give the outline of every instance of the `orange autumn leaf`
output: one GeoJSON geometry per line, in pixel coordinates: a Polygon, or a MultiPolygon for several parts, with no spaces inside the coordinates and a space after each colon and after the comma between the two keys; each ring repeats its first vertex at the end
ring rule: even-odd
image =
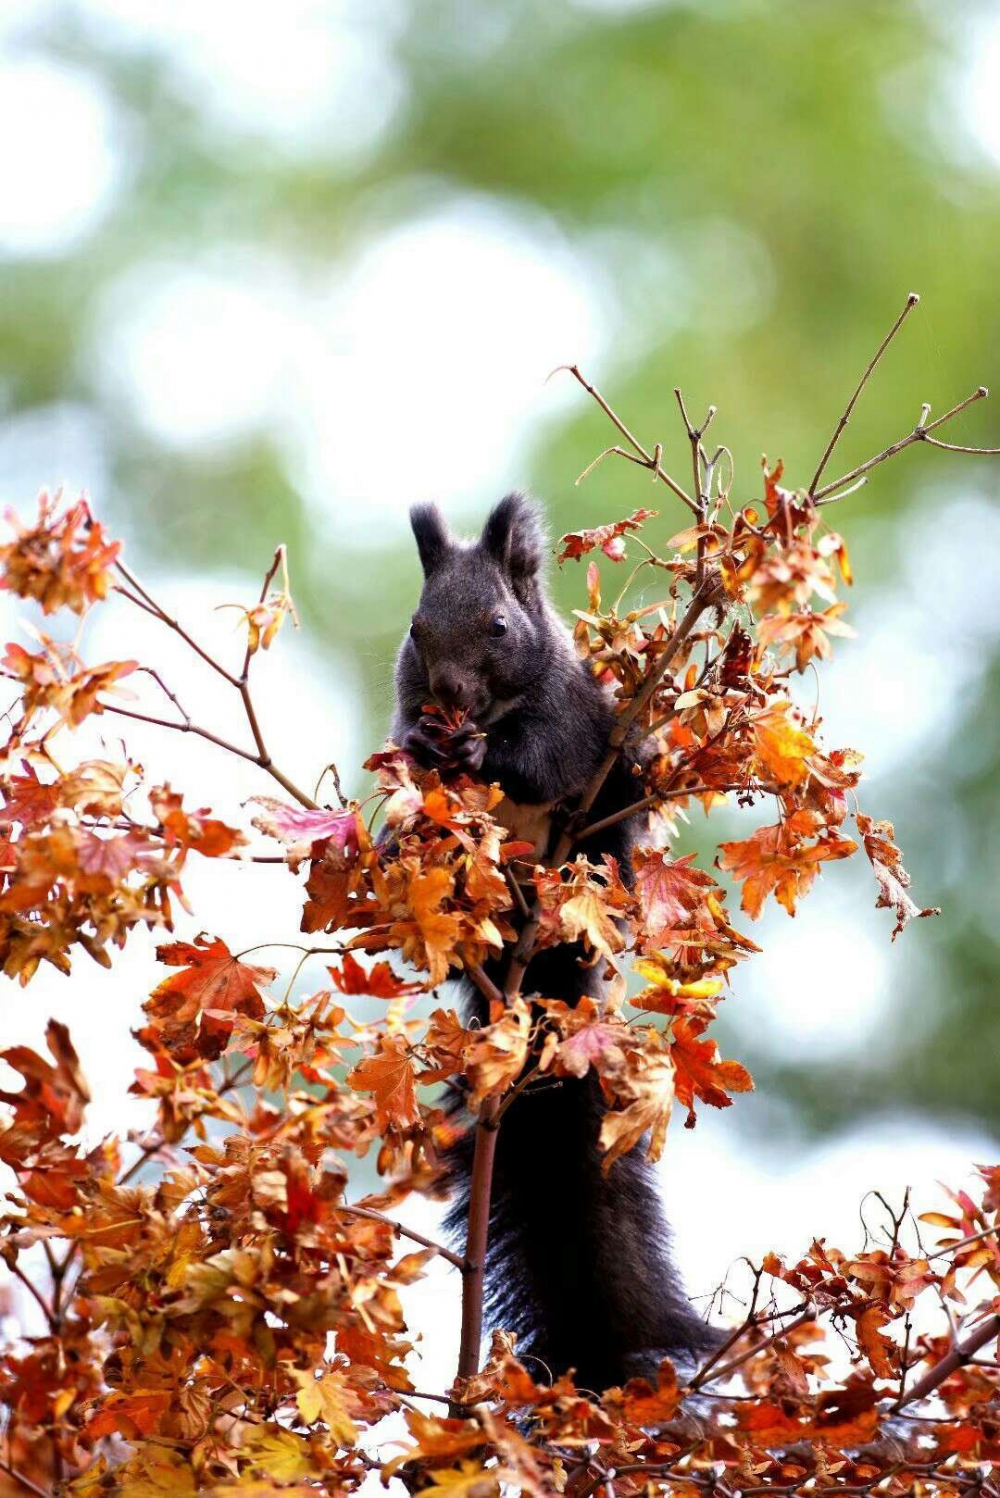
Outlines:
{"type": "Polygon", "coordinates": [[[675,1090],[678,1101],[688,1109],[688,1126],[694,1123],[694,1102],[696,1098],[714,1107],[723,1108],[731,1105],[730,1092],[742,1093],[752,1091],[754,1086],[750,1073],[741,1063],[720,1059],[718,1047],[714,1040],[701,1037],[699,1027],[688,1019],[681,1017],[675,1021],[671,1033],[671,1055],[675,1068],[675,1090]]]}
{"type": "Polygon", "coordinates": [[[331,966],[328,970],[338,991],[348,995],[365,995],[379,998],[392,999],[405,995],[422,992],[423,983],[405,981],[397,977],[388,961],[375,962],[367,971],[351,953],[346,952],[339,967],[331,966]]]}
{"type": "Polygon", "coordinates": [[[858,847],[853,840],[822,831],[822,823],[816,815],[807,811],[797,811],[783,823],[759,829],[745,840],[720,844],[717,864],[745,883],[740,907],[755,920],[760,916],[765,899],[771,892],[790,915],[794,915],[798,900],[807,893],[818,873],[821,862],[849,857],[858,847]],[[809,843],[805,839],[818,834],[817,841],[809,843]]]}
{"type": "Polygon", "coordinates": [[[62,489],[52,495],[43,490],[38,499],[38,514],[34,524],[23,525],[9,508],[4,517],[16,532],[14,540],[0,546],[0,588],[37,601],[47,615],[65,606],[81,615],[92,604],[106,598],[112,585],[112,569],[121,551],[121,542],[109,540],[101,524],[93,519],[85,497],[60,512],[62,489]]]}
{"type": "Polygon", "coordinates": [[[0,1058],[25,1080],[19,1093],[0,1089],[0,1101],[13,1108],[13,1119],[0,1133],[0,1158],[15,1166],[45,1141],[75,1134],[80,1128],[91,1096],[67,1027],[52,1018],[46,1028],[46,1039],[52,1062],[25,1046],[9,1047],[0,1053],[0,1058]]]}
{"type": "Polygon", "coordinates": [[[815,739],[796,722],[793,706],[788,701],[778,701],[753,717],[751,723],[754,747],[761,780],[779,788],[799,786],[808,776],[808,759],[816,750],[815,739]]]}
{"type": "Polygon", "coordinates": [[[853,638],[857,633],[852,627],[844,623],[841,617],[848,606],[839,601],[819,613],[808,610],[782,615],[771,615],[761,620],[758,626],[758,639],[763,646],[776,646],[784,650],[794,652],[796,670],[802,673],[813,659],[828,660],[832,655],[831,637],[853,638]]]}
{"type": "Polygon", "coordinates": [[[216,1055],[231,1033],[236,1015],[241,1014],[258,1021],[265,1014],[262,990],[277,976],[272,968],[247,964],[232,954],[224,940],[199,936],[194,944],[176,942],[157,949],[158,960],[182,970],[165,978],[154,990],[143,1008],[150,1022],[150,1041],[160,1041],[169,1049],[192,1044],[205,1054],[216,1055]]]}
{"type": "Polygon", "coordinates": [[[373,1093],[378,1126],[383,1129],[393,1126],[404,1130],[421,1122],[416,1092],[417,1072],[404,1037],[397,1035],[382,1035],[377,1053],[361,1062],[348,1075],[346,1083],[357,1091],[373,1093]]]}

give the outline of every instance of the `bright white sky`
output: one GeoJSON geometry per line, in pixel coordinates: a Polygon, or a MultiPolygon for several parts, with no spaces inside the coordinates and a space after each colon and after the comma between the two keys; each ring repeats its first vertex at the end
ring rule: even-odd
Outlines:
{"type": "MultiPolygon", "coordinates": [[[[327,522],[330,492],[351,497],[336,522],[377,509],[384,523],[402,526],[405,504],[426,494],[460,508],[508,479],[526,445],[570,396],[547,372],[567,359],[607,364],[619,307],[582,242],[570,243],[543,215],[427,186],[423,209],[306,285],[251,246],[223,244],[197,264],[160,261],[131,269],[112,287],[82,358],[96,364],[108,400],[125,400],[154,437],[177,448],[237,445],[262,426],[282,432],[299,481],[327,522]],[[397,453],[405,455],[408,486],[385,482],[397,453]]],[[[405,91],[387,48],[401,11],[391,0],[289,0],[277,29],[240,0],[80,0],[79,13],[118,46],[157,52],[217,127],[221,150],[229,136],[264,134],[278,149],[363,156],[391,126],[405,91]]],[[[680,1256],[692,1291],[711,1289],[736,1251],[805,1246],[811,1232],[854,1243],[858,1201],[870,1186],[898,1194],[906,1183],[962,1180],[971,1160],[995,1157],[998,1144],[907,1118],[812,1151],[752,1150],[738,1122],[744,1099],[728,1114],[704,1119],[694,1134],[673,1131],[666,1169],[680,1256]]],[[[997,517],[972,496],[910,544],[894,593],[859,609],[849,678],[836,667],[824,676],[823,703],[831,739],[864,747],[876,777],[912,760],[938,739],[950,720],[949,694],[976,686],[977,655],[952,646],[946,658],[919,605],[932,559],[939,606],[960,627],[963,616],[1000,620],[1000,544],[984,546],[982,527],[997,517]],[[966,567],[974,537],[980,566],[966,567]]],[[[0,23],[0,256],[55,256],[83,242],[129,185],[129,126],[97,79],[32,49],[28,28],[51,9],[45,0],[4,0],[0,23]],[[30,115],[31,151],[18,150],[30,115]]],[[[785,1054],[791,1047],[818,1059],[876,1044],[889,1006],[902,1001],[904,962],[888,942],[889,918],[874,936],[859,934],[841,883],[809,901],[794,925],[779,913],[767,923],[767,953],[740,986],[735,1019],[785,1054]]],[[[132,946],[112,975],[81,965],[71,983],[48,973],[0,1007],[0,1042],[39,1042],[50,1013],[70,1022],[95,1092],[94,1131],[141,1123],[141,1105],[123,1100],[138,1053],[127,1032],[155,978],[149,941],[132,946]]],[[[261,696],[278,758],[309,784],[327,758],[353,768],[368,748],[357,741],[356,686],[346,662],[320,658],[288,634],[276,646],[281,663],[260,660],[261,696]]],[[[92,411],[67,404],[0,424],[0,483],[23,506],[39,482],[63,478],[100,494],[105,466],[103,433],[92,411]]],[[[265,867],[194,870],[189,881],[198,916],[181,934],[209,926],[237,948],[273,935],[294,940],[299,917],[292,882],[265,867]]],[[[247,795],[274,787],[196,741],[169,742],[129,730],[131,751],[225,814],[247,795]]],[[[974,147],[1000,162],[1000,19],[978,33],[956,87],[974,147]]],[[[257,579],[160,579],[156,585],[207,635],[232,643],[232,614],[211,614],[215,602],[253,596],[257,579]]],[[[217,721],[229,712],[213,679],[201,680],[164,637],[149,644],[190,703],[217,721]]],[[[745,245],[751,299],[733,314],[752,320],[766,312],[772,289],[763,246],[745,245]]],[[[152,621],[135,619],[132,649],[145,651],[152,621]]],[[[437,1325],[445,1306],[423,1294],[420,1313],[437,1325]]],[[[431,1368],[420,1381],[439,1388],[451,1369],[431,1368]]],[[[96,656],[119,652],[112,637],[91,641],[96,656]]],[[[15,611],[3,605],[4,640],[13,636],[15,611]]],[[[632,0],[586,0],[609,11],[632,0]]]]}

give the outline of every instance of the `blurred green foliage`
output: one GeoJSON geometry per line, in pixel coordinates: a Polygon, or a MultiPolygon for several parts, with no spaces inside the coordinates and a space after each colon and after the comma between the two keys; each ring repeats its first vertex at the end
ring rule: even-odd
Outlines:
{"type": "MultiPolygon", "coordinates": [[[[718,404],[717,433],[736,453],[738,497],[759,494],[759,453],[785,457],[789,482],[805,483],[859,374],[911,288],[924,299],[851,421],[832,468],[839,472],[911,428],[925,399],[943,411],[982,381],[1000,383],[1000,305],[996,292],[1000,213],[997,166],[975,144],[961,114],[963,78],[980,12],[959,3],[937,9],[910,0],[655,4],[640,9],[588,8],[556,0],[413,0],[391,42],[407,88],[400,114],[374,154],[339,166],[321,152],[286,153],[252,131],[221,146],[212,123],[156,56],[110,46],[67,0],[40,19],[31,46],[99,76],[127,114],[132,168],[128,189],[93,234],[64,256],[9,262],[0,281],[0,341],[7,417],[60,400],[80,402],[108,434],[111,515],[140,561],[212,570],[224,562],[257,572],[279,536],[290,544],[297,601],[312,635],[354,652],[372,684],[365,707],[369,739],[379,739],[387,716],[384,666],[406,624],[417,582],[413,555],[397,530],[383,546],[336,527],[350,494],[326,495],[331,532],[314,536],[315,496],[307,497],[282,436],[263,430],[226,449],[161,447],[95,376],[85,349],[100,337],[108,288],[153,257],[182,264],[222,240],[240,240],[283,260],[300,282],[457,187],[542,212],[571,245],[585,245],[621,308],[610,357],[588,373],[647,442],[663,441],[666,463],[686,472],[685,444],[670,392],[681,383],[694,412],[718,404]]],[[[913,929],[891,982],[905,989],[878,1043],[845,1063],[777,1061],[764,1044],[741,1049],[764,1089],[782,1089],[807,1124],[826,1129],[861,1111],[900,1104],[951,1115],[967,1111],[1000,1128],[1000,1039],[996,772],[1000,667],[994,660],[920,765],[879,783],[868,809],[894,818],[922,899],[945,906],[944,918],[913,929]]],[[[1000,473],[978,460],[915,449],[884,469],[837,514],[854,551],[862,601],[892,587],[913,506],[925,492],[996,494],[1000,473]]],[[[647,476],[609,461],[579,490],[573,478],[613,437],[584,393],[508,480],[545,496],[554,533],[614,517],[651,498],[647,476]]],[[[1000,420],[983,401],[947,435],[968,443],[1000,442],[1000,420]]],[[[405,453],[372,454],[394,488],[406,490],[405,453]]],[[[570,568],[555,579],[562,605],[579,603],[583,579],[570,568]]],[[[887,921],[871,912],[868,887],[859,906],[887,940],[887,921]]],[[[671,530],[684,523],[659,491],[671,530]]],[[[843,874],[864,884],[860,862],[843,874]]],[[[933,586],[921,603],[933,615],[933,586]]]]}

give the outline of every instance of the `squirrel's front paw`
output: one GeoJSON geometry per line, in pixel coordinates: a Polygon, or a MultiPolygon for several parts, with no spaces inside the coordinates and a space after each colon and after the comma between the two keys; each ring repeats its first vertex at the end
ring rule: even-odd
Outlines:
{"type": "Polygon", "coordinates": [[[468,720],[453,728],[439,716],[426,714],[407,732],[401,747],[425,769],[450,770],[474,774],[482,766],[486,749],[485,736],[468,720]]]}
{"type": "Polygon", "coordinates": [[[406,733],[401,746],[420,766],[426,769],[439,768],[449,760],[448,741],[442,736],[440,722],[434,718],[423,717],[406,733]]]}
{"type": "Polygon", "coordinates": [[[472,722],[466,722],[453,733],[448,743],[449,758],[456,767],[469,773],[477,773],[482,766],[486,752],[486,736],[472,722]]]}

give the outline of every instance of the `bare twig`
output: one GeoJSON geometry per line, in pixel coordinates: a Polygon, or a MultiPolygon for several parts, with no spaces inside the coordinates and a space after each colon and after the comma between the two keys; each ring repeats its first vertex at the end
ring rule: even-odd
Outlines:
{"type": "MultiPolygon", "coordinates": [[[[650,454],[629,429],[600,393],[585,377],[576,364],[558,366],[553,375],[563,369],[571,373],[583,387],[594,399],[630,444],[639,457],[635,457],[621,449],[608,449],[606,454],[613,452],[650,469],[662,481],[697,515],[698,505],[686,492],[662,467],[654,455],[650,454]]],[[[581,478],[586,477],[587,469],[581,478]]]]}
{"type": "Polygon", "coordinates": [[[114,566],[131,588],[144,601],[148,611],[153,613],[163,623],[180,637],[205,663],[233,686],[237,686],[237,678],[191,636],[178,620],[162,608],[139,581],[120,560],[114,566]]]}
{"type": "Polygon", "coordinates": [[[870,377],[889,345],[900,329],[909,314],[920,300],[918,293],[910,293],[903,309],[865,370],[828,444],[810,484],[808,492],[810,496],[815,496],[821,477],[844,430],[848,424],[856,404],[870,377]]]}
{"type": "Polygon", "coordinates": [[[340,1203],[336,1203],[334,1210],[341,1213],[378,1222],[391,1228],[396,1237],[405,1237],[432,1251],[460,1270],[464,1270],[466,1262],[464,1258],[443,1245],[410,1228],[374,1209],[340,1203]]]}
{"type": "Polygon", "coordinates": [[[259,756],[243,748],[201,726],[188,721],[179,722],[121,707],[102,701],[100,705],[102,711],[182,733],[189,733],[207,740],[228,752],[255,764],[259,764],[259,756]]]}
{"type": "MultiPolygon", "coordinates": [[[[253,652],[248,641],[240,676],[235,676],[192,637],[152,596],[139,580],[119,561],[115,566],[129,586],[118,590],[131,602],[152,614],[173,631],[207,664],[239,692],[256,751],[252,754],[209,730],[193,724],[175,695],[154,671],[149,671],[180,712],[185,721],[177,723],[151,715],[102,703],[104,710],[126,717],[182,732],[190,732],[256,765],[276,780],[293,799],[308,809],[317,809],[317,802],[300,788],[274,764],[265,742],[249,687],[249,670],[253,652]]],[[[275,574],[285,561],[284,545],[278,547],[264,580],[259,601],[264,602],[275,574]]]]}
{"type": "MultiPolygon", "coordinates": [[[[920,420],[911,432],[876,455],[836,480],[815,491],[811,497],[817,505],[829,503],[842,496],[841,491],[860,477],[917,442],[923,441],[933,446],[947,446],[927,435],[950,421],[973,403],[988,396],[988,388],[980,385],[975,391],[933,422],[927,423],[924,414],[928,408],[924,405],[920,420]]],[[[955,446],[954,450],[976,454],[991,455],[995,453],[994,449],[963,448],[955,446]]]]}

